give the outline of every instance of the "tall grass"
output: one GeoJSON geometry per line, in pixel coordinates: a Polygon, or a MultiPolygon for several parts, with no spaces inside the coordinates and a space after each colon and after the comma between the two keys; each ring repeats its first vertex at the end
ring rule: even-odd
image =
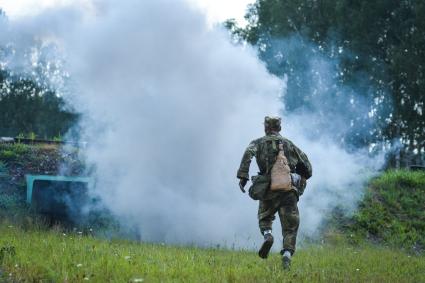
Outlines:
{"type": "Polygon", "coordinates": [[[38,229],[23,230],[3,223],[0,227],[0,254],[2,279],[11,282],[191,282],[425,282],[425,258],[421,256],[412,256],[399,251],[366,245],[354,246],[343,243],[313,246],[302,249],[295,254],[291,271],[283,271],[281,267],[280,256],[274,253],[266,260],[259,259],[255,251],[234,251],[210,248],[206,249],[191,247],[178,247],[159,244],[138,243],[120,240],[102,240],[76,232],[69,234],[56,230],[45,231],[38,229]]]}

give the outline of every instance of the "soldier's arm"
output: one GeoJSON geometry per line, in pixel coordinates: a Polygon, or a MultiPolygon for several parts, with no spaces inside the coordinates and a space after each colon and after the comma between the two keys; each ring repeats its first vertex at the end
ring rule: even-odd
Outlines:
{"type": "Polygon", "coordinates": [[[312,166],[306,154],[302,151],[296,146],[292,143],[290,144],[292,145],[296,158],[297,158],[296,173],[302,176],[303,178],[308,179],[312,176],[312,166]]]}
{"type": "Polygon", "coordinates": [[[237,178],[242,179],[249,179],[249,169],[252,158],[256,155],[257,150],[257,146],[256,141],[252,141],[248,146],[245,151],[242,158],[239,169],[237,172],[237,178]]]}

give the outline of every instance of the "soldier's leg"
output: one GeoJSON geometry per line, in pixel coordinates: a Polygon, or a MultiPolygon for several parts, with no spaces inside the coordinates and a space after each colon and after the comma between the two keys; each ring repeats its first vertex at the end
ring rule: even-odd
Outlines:
{"type": "Polygon", "coordinates": [[[267,200],[259,201],[258,217],[260,232],[264,235],[264,231],[272,230],[272,224],[276,214],[278,207],[276,204],[276,199],[270,199],[272,200],[267,200]]]}
{"type": "Polygon", "coordinates": [[[288,251],[292,254],[294,254],[296,247],[296,239],[299,226],[299,213],[297,205],[298,200],[295,192],[288,192],[283,195],[281,200],[281,204],[278,210],[282,228],[283,242],[283,252],[288,251]]]}
{"type": "Polygon", "coordinates": [[[274,240],[272,234],[272,223],[275,218],[275,215],[277,211],[279,203],[272,199],[273,200],[268,200],[260,201],[258,213],[258,217],[260,230],[264,237],[264,241],[260,248],[258,253],[260,257],[264,259],[268,257],[268,254],[273,244],[274,240]]]}

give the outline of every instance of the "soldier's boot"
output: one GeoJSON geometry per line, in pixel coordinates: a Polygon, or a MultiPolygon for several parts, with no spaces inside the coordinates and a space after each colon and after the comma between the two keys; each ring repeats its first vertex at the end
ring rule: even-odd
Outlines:
{"type": "Polygon", "coordinates": [[[290,269],[291,261],[291,253],[288,251],[286,250],[281,252],[282,256],[282,265],[284,270],[288,270],[290,269]]]}
{"type": "Polygon", "coordinates": [[[271,230],[268,230],[264,232],[264,241],[258,253],[258,254],[261,258],[266,259],[273,244],[274,240],[274,239],[271,233],[271,230]]]}

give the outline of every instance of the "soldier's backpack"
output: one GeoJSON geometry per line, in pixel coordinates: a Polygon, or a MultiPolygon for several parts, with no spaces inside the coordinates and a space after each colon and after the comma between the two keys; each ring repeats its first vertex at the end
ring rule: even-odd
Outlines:
{"type": "Polygon", "coordinates": [[[285,157],[282,143],[279,141],[279,151],[274,164],[271,170],[271,182],[270,189],[273,191],[288,191],[292,190],[292,182],[290,169],[287,158],[285,157]]]}
{"type": "Polygon", "coordinates": [[[266,164],[270,164],[269,161],[274,162],[272,166],[266,168],[266,172],[252,177],[252,184],[249,190],[249,196],[255,200],[263,200],[269,190],[276,191],[288,191],[292,189],[290,170],[287,159],[284,154],[282,142],[278,137],[265,137],[260,152],[263,158],[267,160],[266,164]]]}

